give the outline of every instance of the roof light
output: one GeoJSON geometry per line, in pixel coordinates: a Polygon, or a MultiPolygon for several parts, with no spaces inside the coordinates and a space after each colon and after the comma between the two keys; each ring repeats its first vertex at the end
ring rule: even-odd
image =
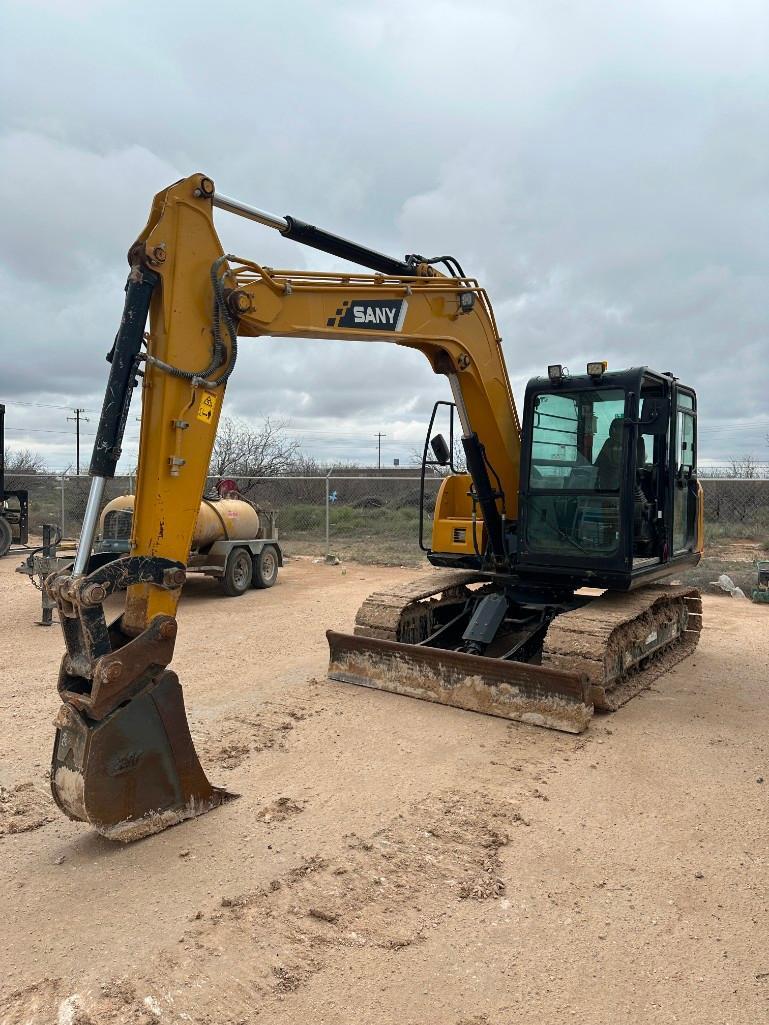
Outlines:
{"type": "Polygon", "coordinates": [[[548,377],[552,384],[560,383],[563,377],[563,369],[562,365],[558,364],[556,365],[548,365],[548,377]]]}
{"type": "Polygon", "coordinates": [[[604,360],[604,361],[591,362],[587,364],[587,372],[590,377],[599,379],[606,370],[608,366],[608,362],[604,360]]]}

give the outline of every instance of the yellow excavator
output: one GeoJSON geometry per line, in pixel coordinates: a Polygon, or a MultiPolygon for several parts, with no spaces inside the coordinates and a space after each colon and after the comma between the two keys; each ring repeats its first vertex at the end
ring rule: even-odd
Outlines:
{"type": "Polygon", "coordinates": [[[192,744],[179,679],[169,668],[177,632],[176,611],[227,382],[236,367],[239,337],[275,336],[387,342],[419,350],[449,383],[454,402],[436,402],[425,444],[422,475],[437,464],[443,474],[428,544],[424,503],[419,540],[435,570],[407,586],[372,595],[360,606],[353,634],[329,633],[329,678],[571,732],[584,730],[595,708],[614,709],[645,685],[649,675],[692,651],[702,623],[697,590],[664,580],[699,560],[703,545],[702,496],[696,473],[696,395],[672,375],[641,367],[614,373],[598,361],[576,376],[557,363],[528,383],[520,425],[492,308],[485,290],[450,257],[394,259],[294,218],[273,215],[217,193],[212,179],[198,172],[157,194],[147,224],[132,248],[123,317],[109,357],[111,368],[90,467],[91,486],[74,565],[48,579],[59,609],[66,647],[57,683],[62,703],[57,719],[51,778],[54,798],[64,813],[119,841],[139,838],[216,807],[229,796],[209,783],[192,744]],[[115,473],[132,392],[141,378],[143,404],[134,512],[129,555],[98,566],[90,557],[106,480],[115,473]],[[239,215],[374,273],[276,270],[224,252],[213,224],[215,208],[239,215]],[[125,588],[123,613],[107,624],[103,601],[125,588]],[[456,419],[466,468],[454,469],[456,419]],[[432,432],[438,411],[449,423],[449,438],[432,432]]]}

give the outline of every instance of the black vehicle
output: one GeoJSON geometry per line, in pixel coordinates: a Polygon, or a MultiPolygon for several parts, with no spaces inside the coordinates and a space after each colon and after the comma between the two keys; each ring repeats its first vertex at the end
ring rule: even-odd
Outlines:
{"type": "Polygon", "coordinates": [[[25,545],[28,540],[28,492],[24,489],[5,489],[4,430],[5,405],[0,403],[0,557],[7,555],[13,543],[25,545]]]}

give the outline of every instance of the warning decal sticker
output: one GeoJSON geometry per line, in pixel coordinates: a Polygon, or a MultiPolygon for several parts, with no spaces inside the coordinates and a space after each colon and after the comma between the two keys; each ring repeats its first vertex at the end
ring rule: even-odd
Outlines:
{"type": "Polygon", "coordinates": [[[211,423],[216,405],[217,397],[209,393],[205,393],[199,404],[197,415],[197,419],[207,423],[211,423]]]}

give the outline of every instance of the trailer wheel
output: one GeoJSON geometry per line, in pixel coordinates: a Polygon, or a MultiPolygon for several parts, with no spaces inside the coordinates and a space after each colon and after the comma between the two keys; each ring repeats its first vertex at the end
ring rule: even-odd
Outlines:
{"type": "Polygon", "coordinates": [[[0,557],[6,556],[10,548],[13,538],[11,526],[2,514],[0,514],[0,557]]]}
{"type": "Polygon", "coordinates": [[[271,546],[265,546],[253,559],[253,573],[252,586],[260,589],[272,587],[276,582],[278,574],[278,558],[275,549],[271,546]]]}
{"type": "Polygon", "coordinates": [[[223,577],[221,579],[221,586],[225,594],[232,597],[239,596],[245,593],[251,585],[253,572],[253,565],[250,552],[244,548],[233,548],[228,557],[223,577]]]}

